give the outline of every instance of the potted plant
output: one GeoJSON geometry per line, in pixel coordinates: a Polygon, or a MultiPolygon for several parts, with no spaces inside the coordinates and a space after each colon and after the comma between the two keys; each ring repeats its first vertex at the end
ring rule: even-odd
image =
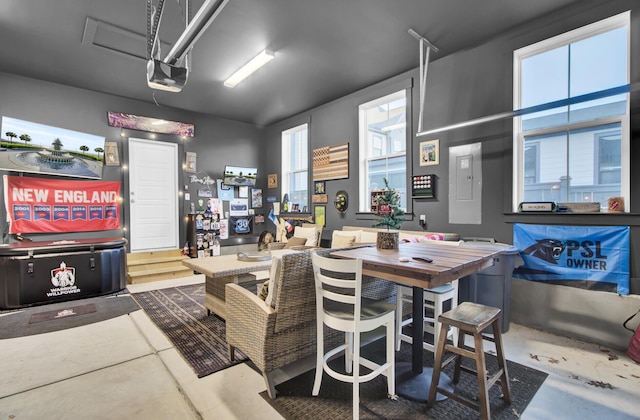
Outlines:
{"type": "Polygon", "coordinates": [[[399,230],[404,220],[403,216],[405,213],[400,207],[400,193],[394,189],[390,188],[388,180],[384,177],[385,188],[382,194],[377,197],[376,223],[373,227],[378,228],[386,226],[387,230],[378,232],[376,246],[381,249],[397,249],[399,240],[399,230]]]}

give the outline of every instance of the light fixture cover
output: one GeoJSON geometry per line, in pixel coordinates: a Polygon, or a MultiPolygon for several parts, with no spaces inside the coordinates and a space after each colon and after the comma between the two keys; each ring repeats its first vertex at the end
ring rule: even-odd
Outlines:
{"type": "Polygon", "coordinates": [[[225,86],[233,88],[244,79],[249,76],[274,58],[275,58],[275,52],[268,50],[264,50],[238,70],[230,77],[224,82],[225,86]]]}

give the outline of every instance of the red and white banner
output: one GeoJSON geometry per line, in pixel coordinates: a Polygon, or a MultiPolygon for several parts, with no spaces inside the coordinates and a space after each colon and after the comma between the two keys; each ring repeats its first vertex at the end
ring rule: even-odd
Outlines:
{"type": "Polygon", "coordinates": [[[59,180],[10,176],[4,175],[5,206],[10,224],[10,233],[40,233],[98,231],[120,229],[120,182],[59,180]]]}

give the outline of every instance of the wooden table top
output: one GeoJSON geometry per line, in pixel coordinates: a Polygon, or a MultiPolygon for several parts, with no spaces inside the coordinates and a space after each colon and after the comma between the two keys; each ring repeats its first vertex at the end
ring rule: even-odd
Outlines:
{"type": "Polygon", "coordinates": [[[359,258],[363,260],[363,274],[389,280],[407,285],[425,288],[433,288],[476,272],[493,265],[493,258],[503,252],[506,248],[494,245],[450,245],[433,240],[433,243],[406,243],[400,244],[398,249],[390,250],[379,249],[374,246],[357,248],[333,252],[332,256],[340,258],[359,258]],[[432,264],[415,260],[412,257],[426,257],[432,259],[432,264]],[[401,262],[400,258],[408,258],[409,262],[401,262]]]}
{"type": "MultiPolygon", "coordinates": [[[[272,259],[264,261],[239,261],[236,254],[225,255],[201,258],[183,260],[183,265],[203,274],[208,277],[225,277],[270,269],[272,263],[272,259]]],[[[299,252],[294,250],[285,249],[279,250],[271,250],[272,257],[280,257],[285,254],[299,252]]]]}

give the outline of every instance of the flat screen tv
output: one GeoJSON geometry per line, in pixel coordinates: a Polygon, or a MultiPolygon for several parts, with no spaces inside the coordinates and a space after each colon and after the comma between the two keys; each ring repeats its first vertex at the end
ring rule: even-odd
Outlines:
{"type": "Polygon", "coordinates": [[[224,173],[224,178],[223,183],[227,185],[248,186],[256,186],[257,168],[253,167],[234,166],[226,165],[224,173]]]}
{"type": "Polygon", "coordinates": [[[0,131],[0,170],[65,176],[83,178],[102,179],[105,138],[89,134],[36,123],[3,116],[0,131]]]}

